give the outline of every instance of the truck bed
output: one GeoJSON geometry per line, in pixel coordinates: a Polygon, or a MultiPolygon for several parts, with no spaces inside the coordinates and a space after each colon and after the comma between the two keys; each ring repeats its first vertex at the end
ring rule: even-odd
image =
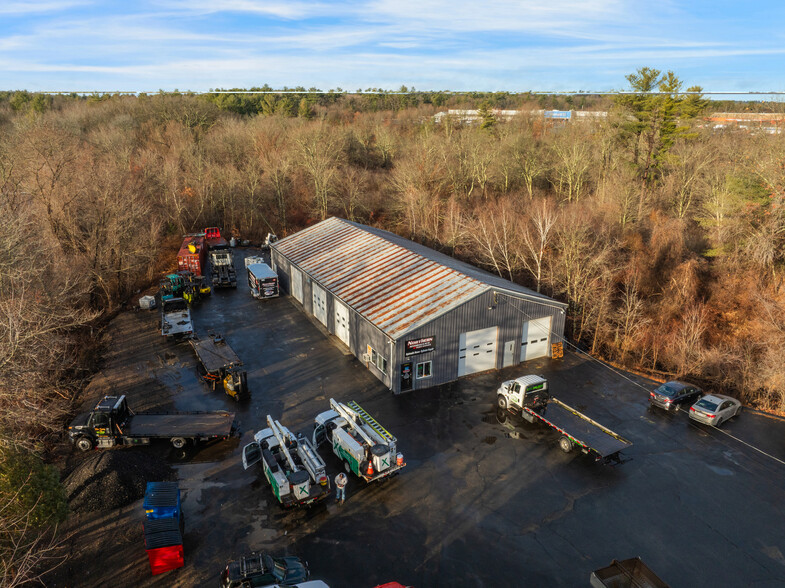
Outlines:
{"type": "Polygon", "coordinates": [[[129,420],[123,431],[124,436],[137,437],[165,437],[169,438],[174,437],[196,438],[201,437],[221,437],[230,435],[235,417],[234,413],[224,412],[192,412],[190,413],[145,413],[133,415],[129,420]]]}
{"type": "Polygon", "coordinates": [[[206,338],[208,339],[190,341],[200,362],[208,373],[217,371],[231,364],[237,365],[241,363],[240,359],[226,341],[218,345],[213,337],[206,338]]]}
{"type": "Polygon", "coordinates": [[[530,414],[563,433],[567,434],[594,451],[601,457],[607,457],[631,446],[632,443],[555,398],[552,398],[544,412],[540,414],[529,409],[524,409],[530,414]]]}
{"type": "Polygon", "coordinates": [[[609,566],[592,572],[590,576],[590,585],[595,588],[669,588],[669,585],[662,580],[638,557],[621,561],[615,560],[609,566]]]}

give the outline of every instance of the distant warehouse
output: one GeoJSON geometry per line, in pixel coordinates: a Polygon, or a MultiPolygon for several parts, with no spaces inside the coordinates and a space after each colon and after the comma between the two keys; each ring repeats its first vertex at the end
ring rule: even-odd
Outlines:
{"type": "Polygon", "coordinates": [[[272,265],[279,275],[281,286],[368,366],[369,370],[395,393],[436,386],[470,374],[509,366],[551,354],[551,344],[562,341],[566,305],[389,232],[337,218],[331,218],[271,244],[272,265]]]}

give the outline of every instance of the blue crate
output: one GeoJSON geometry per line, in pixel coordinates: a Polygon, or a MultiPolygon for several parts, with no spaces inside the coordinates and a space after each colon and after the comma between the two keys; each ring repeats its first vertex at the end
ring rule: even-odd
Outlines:
{"type": "Polygon", "coordinates": [[[146,519],[161,519],[166,518],[181,519],[181,501],[179,488],[177,482],[147,482],[146,491],[144,501],[144,508],[146,519]]]}

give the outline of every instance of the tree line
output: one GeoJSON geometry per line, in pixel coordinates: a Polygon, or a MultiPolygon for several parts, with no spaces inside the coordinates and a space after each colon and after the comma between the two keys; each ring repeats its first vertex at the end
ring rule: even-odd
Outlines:
{"type": "MultiPolygon", "coordinates": [[[[51,474],[39,460],[60,439],[72,401],[92,372],[98,333],[107,319],[171,264],[182,235],[211,225],[258,243],[269,230],[283,236],[333,215],[393,231],[569,303],[567,337],[585,350],[610,362],[665,378],[690,378],[712,390],[729,392],[760,408],[785,411],[785,369],[780,358],[784,340],[785,136],[707,129],[701,117],[711,104],[671,73],[643,67],[626,78],[630,88],[664,94],[584,98],[586,108],[607,110],[609,116],[581,124],[564,124],[522,114],[505,123],[494,119],[492,108],[576,108],[563,98],[504,94],[379,93],[374,95],[320,94],[223,94],[200,96],[179,93],[133,96],[45,96],[11,91],[0,96],[0,512],[7,533],[0,539],[1,562],[11,561],[25,540],[40,497],[47,496],[48,514],[32,526],[50,524],[64,517],[51,474]],[[433,123],[432,114],[447,107],[479,108],[482,114],[479,124],[433,123]]],[[[5,564],[5,580],[36,566],[5,564]]],[[[48,554],[40,542],[27,552],[48,554]]]]}

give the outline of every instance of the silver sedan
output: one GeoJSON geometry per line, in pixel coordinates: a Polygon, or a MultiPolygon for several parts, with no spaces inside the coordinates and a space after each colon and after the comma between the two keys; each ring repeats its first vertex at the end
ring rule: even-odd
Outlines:
{"type": "Polygon", "coordinates": [[[689,417],[694,420],[712,426],[718,426],[729,419],[738,415],[742,409],[742,405],[737,399],[723,395],[715,394],[705,396],[697,401],[689,410],[689,417]]]}

